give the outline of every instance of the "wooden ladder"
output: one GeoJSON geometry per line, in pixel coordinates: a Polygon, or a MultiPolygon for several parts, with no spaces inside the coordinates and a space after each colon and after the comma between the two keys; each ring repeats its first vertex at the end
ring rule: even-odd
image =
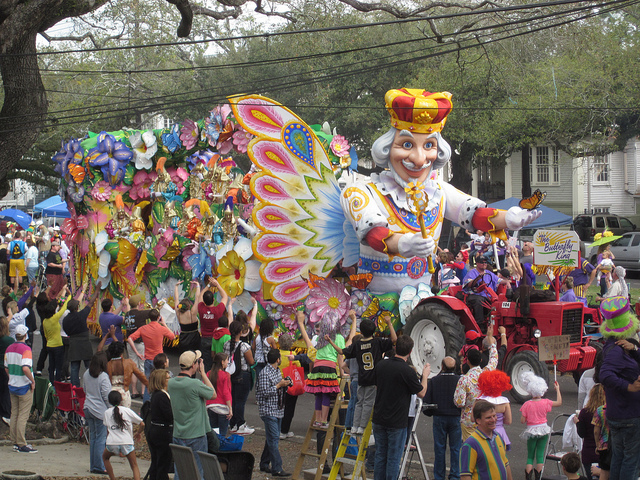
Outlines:
{"type": "Polygon", "coordinates": [[[372,434],[372,423],[371,416],[362,436],[354,436],[358,444],[358,454],[354,457],[346,453],[347,448],[354,446],[350,442],[352,435],[345,433],[343,434],[340,445],[336,454],[334,461],[328,480],[336,480],[338,472],[343,480],[344,479],[343,466],[346,464],[354,466],[351,480],[356,480],[360,478],[366,480],[365,460],[371,434],[372,434]]]}
{"type": "Polygon", "coordinates": [[[313,480],[319,480],[322,478],[324,466],[329,453],[335,429],[344,431],[344,426],[339,424],[339,415],[341,410],[347,408],[348,402],[344,398],[345,387],[350,384],[349,377],[342,377],[340,383],[340,391],[336,396],[329,419],[329,424],[327,428],[314,427],[313,425],[316,420],[314,411],[304,440],[302,446],[301,451],[292,476],[293,480],[300,480],[305,458],[309,456],[318,459],[318,467],[313,480]],[[314,432],[324,431],[326,434],[322,449],[320,454],[316,453],[316,449],[310,450],[311,440],[314,432]]]}

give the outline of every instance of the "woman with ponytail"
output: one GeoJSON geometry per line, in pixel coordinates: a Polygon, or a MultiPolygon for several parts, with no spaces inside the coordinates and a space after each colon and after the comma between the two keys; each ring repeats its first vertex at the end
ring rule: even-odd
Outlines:
{"type": "Polygon", "coordinates": [[[114,455],[122,456],[128,459],[133,474],[134,480],[140,480],[140,475],[135,452],[133,426],[134,423],[139,425],[135,434],[135,439],[139,441],[144,429],[144,424],[141,418],[131,409],[120,405],[122,401],[122,396],[120,392],[116,390],[112,390],[107,397],[112,407],[106,410],[103,422],[107,429],[107,436],[106,447],[103,454],[103,461],[110,480],[115,480],[113,469],[109,459],[114,455]]]}
{"type": "Polygon", "coordinates": [[[230,421],[231,433],[242,435],[251,435],[255,430],[251,428],[245,423],[244,412],[245,406],[251,387],[251,374],[250,367],[254,364],[254,360],[250,345],[242,341],[243,325],[240,321],[234,320],[229,327],[231,338],[224,346],[224,353],[228,355],[229,363],[228,370],[231,376],[232,407],[233,415],[230,421]]]}

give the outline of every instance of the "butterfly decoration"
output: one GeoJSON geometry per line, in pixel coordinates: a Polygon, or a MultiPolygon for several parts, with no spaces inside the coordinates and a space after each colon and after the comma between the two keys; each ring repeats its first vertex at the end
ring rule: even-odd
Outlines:
{"type": "Polygon", "coordinates": [[[73,179],[76,184],[82,184],[84,180],[86,174],[86,170],[83,166],[74,164],[69,164],[68,168],[69,172],[73,179]]]}
{"type": "Polygon", "coordinates": [[[353,288],[361,290],[365,290],[368,285],[372,280],[372,273],[366,273],[362,274],[354,274],[349,276],[349,283],[353,288]]]}
{"type": "Polygon", "coordinates": [[[324,281],[325,279],[326,278],[313,274],[312,272],[308,272],[309,276],[309,278],[307,281],[309,285],[309,288],[313,288],[318,287],[318,282],[324,281]]]}
{"type": "Polygon", "coordinates": [[[395,320],[395,316],[393,313],[381,308],[380,307],[380,300],[378,297],[374,297],[371,302],[369,306],[362,315],[362,319],[366,318],[371,320],[375,322],[376,326],[380,331],[384,331],[387,327],[385,320],[384,322],[383,314],[391,316],[392,324],[395,320]]]}
{"type": "Polygon", "coordinates": [[[542,203],[546,197],[546,192],[542,192],[538,189],[536,189],[531,197],[525,198],[519,201],[519,205],[522,209],[533,210],[542,204],[542,203]]]}

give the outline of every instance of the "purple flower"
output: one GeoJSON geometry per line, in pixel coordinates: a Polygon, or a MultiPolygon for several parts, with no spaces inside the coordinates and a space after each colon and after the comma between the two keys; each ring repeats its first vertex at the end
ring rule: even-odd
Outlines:
{"type": "Polygon", "coordinates": [[[72,138],[66,145],[63,140],[61,145],[61,149],[57,154],[52,157],[52,160],[58,164],[53,169],[62,176],[66,176],[68,172],[68,167],[69,163],[80,165],[84,156],[84,150],[81,145],[80,140],[72,138]]]}
{"type": "Polygon", "coordinates": [[[133,152],[122,142],[116,140],[114,136],[102,131],[97,138],[97,146],[89,151],[86,159],[88,164],[92,167],[101,167],[103,174],[112,186],[121,182],[125,174],[126,167],[133,157],[133,152]]]}
{"type": "Polygon", "coordinates": [[[189,156],[186,160],[189,166],[189,169],[192,170],[198,163],[202,163],[206,166],[214,154],[211,150],[201,150],[196,152],[189,156]]]}
{"type": "Polygon", "coordinates": [[[82,202],[84,195],[85,191],[83,186],[74,183],[67,187],[67,192],[72,202],[77,203],[82,202]]]}

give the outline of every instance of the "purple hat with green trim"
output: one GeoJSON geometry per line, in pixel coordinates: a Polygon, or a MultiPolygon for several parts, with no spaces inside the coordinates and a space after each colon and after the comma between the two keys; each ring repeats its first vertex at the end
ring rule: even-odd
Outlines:
{"type": "Polygon", "coordinates": [[[617,296],[604,299],[600,306],[600,311],[604,320],[600,328],[601,334],[605,337],[613,337],[623,339],[632,336],[638,329],[638,320],[631,310],[628,298],[621,296],[617,296]]]}

